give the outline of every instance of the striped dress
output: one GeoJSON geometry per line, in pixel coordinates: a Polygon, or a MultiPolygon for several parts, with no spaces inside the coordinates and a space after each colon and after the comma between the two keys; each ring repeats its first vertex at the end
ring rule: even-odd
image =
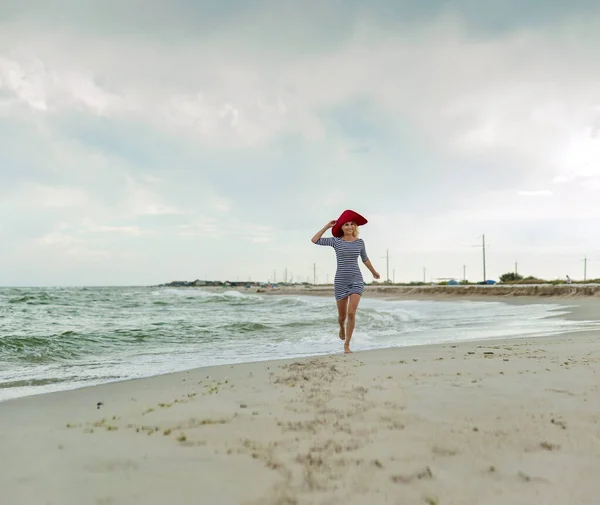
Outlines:
{"type": "Polygon", "coordinates": [[[341,300],[347,297],[351,294],[357,294],[362,295],[364,288],[364,281],[358,263],[358,257],[360,256],[363,262],[368,261],[365,245],[363,239],[358,239],[354,241],[345,241],[340,238],[335,237],[319,238],[316,243],[317,245],[330,246],[334,248],[337,260],[337,268],[334,281],[334,294],[336,300],[341,300]]]}

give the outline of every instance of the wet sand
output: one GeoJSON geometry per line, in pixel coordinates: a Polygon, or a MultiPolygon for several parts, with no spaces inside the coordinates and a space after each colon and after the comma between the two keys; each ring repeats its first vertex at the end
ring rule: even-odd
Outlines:
{"type": "MultiPolygon", "coordinates": [[[[600,341],[597,333],[582,333],[552,337],[400,348],[309,358],[215,367],[12,400],[0,403],[0,483],[3,504],[114,505],[212,504],[285,505],[325,504],[528,505],[533,503],[597,505],[600,488],[600,341]]],[[[583,309],[573,317],[588,316],[583,309]]]]}

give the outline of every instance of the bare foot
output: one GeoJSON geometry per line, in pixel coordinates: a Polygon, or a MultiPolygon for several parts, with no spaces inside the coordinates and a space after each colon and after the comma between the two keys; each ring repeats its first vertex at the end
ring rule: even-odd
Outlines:
{"type": "Polygon", "coordinates": [[[347,344],[346,346],[345,344],[344,349],[344,353],[349,354],[347,353],[352,353],[352,352],[347,344]]]}
{"type": "Polygon", "coordinates": [[[339,333],[339,337],[341,340],[345,340],[345,330],[343,326],[341,326],[340,329],[339,333]]]}

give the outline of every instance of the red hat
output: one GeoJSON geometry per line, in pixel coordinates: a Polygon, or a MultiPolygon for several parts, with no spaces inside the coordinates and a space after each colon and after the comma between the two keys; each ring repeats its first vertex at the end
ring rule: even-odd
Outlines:
{"type": "Polygon", "coordinates": [[[364,225],[368,222],[367,219],[362,216],[356,212],[352,210],[344,210],[340,216],[337,220],[335,225],[332,228],[332,236],[339,237],[343,236],[342,225],[348,222],[354,222],[358,226],[364,225]]]}

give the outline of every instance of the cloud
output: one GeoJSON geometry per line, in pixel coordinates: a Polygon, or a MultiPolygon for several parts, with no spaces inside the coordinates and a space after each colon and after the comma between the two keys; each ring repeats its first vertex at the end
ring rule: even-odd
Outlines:
{"type": "Polygon", "coordinates": [[[206,216],[195,220],[194,224],[182,224],[177,226],[180,235],[185,236],[200,236],[204,237],[208,236],[212,238],[218,237],[224,234],[225,232],[221,227],[218,221],[214,218],[206,216]]]}
{"type": "Polygon", "coordinates": [[[255,243],[266,243],[274,241],[274,231],[272,227],[261,225],[255,225],[251,226],[248,234],[248,239],[255,243]]]}
{"type": "Polygon", "coordinates": [[[522,190],[517,193],[521,196],[533,197],[542,196],[552,196],[553,192],[549,190],[522,190]]]}
{"type": "Polygon", "coordinates": [[[115,233],[133,236],[140,236],[154,233],[154,231],[148,230],[142,230],[139,226],[123,225],[99,225],[87,218],[82,219],[82,228],[84,232],[97,233],[95,232],[106,233],[115,233]]]}
{"type": "Polygon", "coordinates": [[[59,263],[73,261],[81,263],[101,263],[107,261],[130,259],[130,255],[121,251],[114,251],[106,248],[102,248],[101,244],[95,243],[96,241],[81,237],[58,232],[53,232],[42,236],[29,244],[35,250],[43,251],[46,256],[47,263],[59,263]]]}
{"type": "Polygon", "coordinates": [[[49,233],[39,238],[38,241],[40,244],[47,245],[69,246],[81,243],[82,240],[65,234],[59,233],[49,233]]]}
{"type": "MultiPolygon", "coordinates": [[[[128,202],[127,206],[129,213],[135,216],[140,215],[153,215],[180,214],[182,211],[176,207],[165,203],[161,201],[161,197],[155,192],[149,188],[147,183],[137,182],[129,176],[126,181],[128,193],[126,197],[128,202]]],[[[156,183],[151,184],[156,186],[156,183]]]]}
{"type": "MultiPolygon", "coordinates": [[[[274,263],[283,262],[298,272],[321,254],[306,248],[306,238],[345,208],[354,208],[372,217],[365,235],[378,260],[386,249],[413,254],[466,250],[483,230],[502,238],[502,249],[524,244],[521,238],[544,227],[554,248],[565,235],[575,242],[588,236],[587,228],[574,226],[575,220],[599,216],[600,160],[598,70],[591,64],[600,44],[598,7],[588,2],[547,2],[535,9],[513,2],[395,2],[348,3],[343,10],[332,3],[307,2],[300,7],[276,2],[148,2],[107,0],[100,5],[65,0],[51,5],[27,0],[6,10],[0,29],[0,210],[6,216],[0,234],[15,241],[15,251],[36,240],[39,261],[47,251],[79,251],[79,257],[131,269],[133,283],[152,276],[197,275],[195,249],[201,246],[217,277],[234,276],[238,269],[253,270],[253,277],[270,275],[274,263]],[[229,250],[238,251],[241,237],[245,262],[224,260],[229,250]],[[120,251],[138,259],[135,272],[120,251]]],[[[16,254],[4,268],[18,273],[26,270],[16,254]]],[[[93,281],[94,271],[78,272],[71,282],[93,281]]],[[[415,266],[404,269],[403,276],[414,275],[415,266]]],[[[122,270],[111,278],[121,281],[122,270]]]]}
{"type": "Polygon", "coordinates": [[[19,191],[11,196],[9,200],[12,206],[22,208],[35,206],[47,209],[59,209],[80,208],[85,206],[89,201],[89,197],[86,190],[83,188],[64,186],[49,186],[31,182],[32,183],[22,185],[19,191]]]}

